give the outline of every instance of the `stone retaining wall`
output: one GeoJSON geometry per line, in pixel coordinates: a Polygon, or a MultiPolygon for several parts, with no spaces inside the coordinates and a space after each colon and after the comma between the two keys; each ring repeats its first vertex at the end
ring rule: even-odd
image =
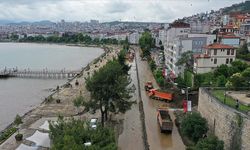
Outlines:
{"type": "Polygon", "coordinates": [[[234,109],[224,105],[224,104],[219,101],[213,96],[210,93],[208,89],[204,88],[200,88],[199,91],[199,95],[198,110],[204,118],[206,118],[208,122],[209,128],[209,132],[213,133],[220,139],[224,141],[225,150],[250,150],[250,116],[244,114],[234,109]]]}

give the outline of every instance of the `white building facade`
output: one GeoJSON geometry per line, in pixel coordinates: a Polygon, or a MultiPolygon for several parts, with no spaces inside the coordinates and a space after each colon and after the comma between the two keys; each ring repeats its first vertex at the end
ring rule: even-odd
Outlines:
{"type": "Polygon", "coordinates": [[[206,34],[188,34],[184,35],[180,35],[175,38],[174,39],[172,42],[168,43],[168,46],[165,52],[167,57],[165,58],[166,62],[167,63],[165,63],[169,73],[174,74],[176,77],[184,72],[185,67],[183,66],[176,66],[176,64],[181,57],[183,53],[190,51],[191,51],[196,54],[201,54],[202,52],[203,47],[209,44],[212,44],[216,38],[216,35],[206,34]]]}
{"type": "Polygon", "coordinates": [[[134,33],[129,34],[128,39],[130,44],[139,44],[139,40],[141,35],[139,34],[141,33],[136,32],[132,32],[134,33]]]}
{"type": "Polygon", "coordinates": [[[236,54],[236,50],[233,46],[216,43],[212,44],[211,44],[205,47],[205,52],[202,54],[198,54],[194,56],[194,73],[200,74],[202,73],[206,73],[212,71],[219,66],[223,64],[224,64],[228,65],[235,60],[236,54]]]}

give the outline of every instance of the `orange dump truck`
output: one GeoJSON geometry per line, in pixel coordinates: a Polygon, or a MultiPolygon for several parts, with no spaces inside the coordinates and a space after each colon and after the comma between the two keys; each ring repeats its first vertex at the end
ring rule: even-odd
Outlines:
{"type": "Polygon", "coordinates": [[[147,92],[152,89],[153,89],[153,83],[150,81],[149,81],[145,83],[145,89],[147,92]]]}
{"type": "Polygon", "coordinates": [[[157,120],[159,124],[161,132],[167,132],[165,131],[172,132],[173,127],[173,123],[171,118],[169,114],[167,109],[161,109],[159,108],[157,112],[157,120]]]}
{"type": "Polygon", "coordinates": [[[168,101],[172,101],[173,99],[173,94],[172,93],[162,92],[155,89],[150,89],[148,93],[148,96],[155,99],[163,100],[168,101]]]}

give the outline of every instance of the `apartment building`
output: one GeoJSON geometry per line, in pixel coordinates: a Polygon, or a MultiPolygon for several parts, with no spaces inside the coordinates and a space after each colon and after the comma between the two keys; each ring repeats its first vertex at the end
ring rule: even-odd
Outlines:
{"type": "Polygon", "coordinates": [[[196,54],[201,54],[204,46],[214,43],[215,39],[216,39],[216,35],[210,34],[193,34],[189,33],[191,34],[181,35],[177,36],[171,43],[169,43],[167,48],[165,52],[165,58],[166,62],[165,63],[169,74],[175,74],[175,76],[177,76],[183,73],[185,68],[184,66],[176,66],[176,64],[181,57],[184,52],[191,51],[196,54]]]}
{"type": "Polygon", "coordinates": [[[212,71],[217,67],[223,64],[229,65],[229,64],[235,60],[236,54],[236,48],[232,46],[218,43],[213,43],[215,44],[211,44],[204,47],[204,51],[205,50],[203,54],[200,54],[194,55],[194,73],[200,74],[201,73],[206,73],[212,71]]]}
{"type": "Polygon", "coordinates": [[[141,35],[137,32],[132,32],[134,33],[130,33],[128,37],[129,43],[132,44],[139,44],[139,39],[141,35]]]}

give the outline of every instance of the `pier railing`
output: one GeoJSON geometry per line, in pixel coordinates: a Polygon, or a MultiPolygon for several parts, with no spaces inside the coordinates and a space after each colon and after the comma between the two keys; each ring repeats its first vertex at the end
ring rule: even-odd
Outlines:
{"type": "Polygon", "coordinates": [[[76,71],[61,69],[63,70],[50,70],[46,69],[40,70],[35,70],[25,69],[21,70],[17,69],[5,69],[0,71],[0,78],[16,77],[25,78],[60,78],[69,78],[74,77],[79,74],[80,74],[81,70],[74,70],[76,71]]]}

